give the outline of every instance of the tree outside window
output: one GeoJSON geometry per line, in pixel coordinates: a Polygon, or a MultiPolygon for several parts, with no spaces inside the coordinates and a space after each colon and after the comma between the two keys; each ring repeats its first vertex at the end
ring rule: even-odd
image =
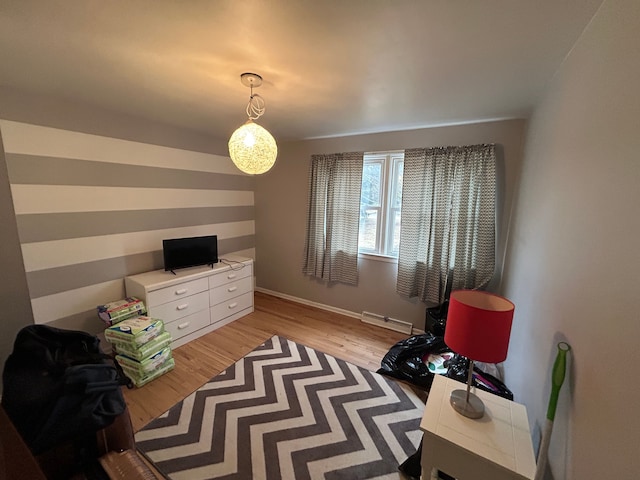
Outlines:
{"type": "Polygon", "coordinates": [[[397,257],[399,248],[404,152],[385,152],[365,154],[364,159],[360,208],[359,246],[359,253],[397,257]]]}

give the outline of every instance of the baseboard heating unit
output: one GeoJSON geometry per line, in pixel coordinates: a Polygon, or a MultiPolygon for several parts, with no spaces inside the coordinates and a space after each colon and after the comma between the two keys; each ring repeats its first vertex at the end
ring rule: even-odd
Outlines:
{"type": "Polygon", "coordinates": [[[381,315],[374,313],[363,311],[361,315],[361,322],[383,327],[392,330],[410,335],[412,332],[412,324],[408,322],[381,315]]]}

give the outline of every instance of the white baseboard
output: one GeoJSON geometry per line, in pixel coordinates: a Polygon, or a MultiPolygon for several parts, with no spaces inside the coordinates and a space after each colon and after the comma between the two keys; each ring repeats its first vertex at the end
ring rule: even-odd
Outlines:
{"type": "MultiPolygon", "coordinates": [[[[255,287],[255,291],[256,291],[302,304],[318,308],[324,310],[340,314],[360,320],[363,318],[361,314],[336,307],[316,302],[275,291],[259,287],[255,287]]],[[[425,334],[423,330],[419,329],[414,326],[412,329],[412,334],[425,334]]]]}
{"type": "Polygon", "coordinates": [[[306,305],[311,306],[336,313],[355,318],[360,319],[360,314],[358,313],[335,307],[328,305],[315,302],[305,299],[274,291],[266,289],[260,287],[256,287],[255,290],[270,295],[306,305]]]}
{"type": "Polygon", "coordinates": [[[363,311],[361,315],[361,322],[367,323],[410,335],[413,331],[413,327],[411,323],[385,316],[370,312],[363,311]]]}

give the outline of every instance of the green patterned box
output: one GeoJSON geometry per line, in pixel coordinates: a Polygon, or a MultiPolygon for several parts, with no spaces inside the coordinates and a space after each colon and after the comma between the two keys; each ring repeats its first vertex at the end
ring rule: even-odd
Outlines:
{"type": "Polygon", "coordinates": [[[168,346],[170,346],[172,339],[171,334],[165,330],[155,338],[142,345],[130,345],[116,341],[112,342],[115,352],[118,354],[124,355],[140,362],[168,346]]]}
{"type": "Polygon", "coordinates": [[[165,348],[157,352],[151,356],[141,361],[138,361],[123,355],[116,355],[115,359],[124,369],[133,371],[140,375],[148,374],[162,365],[170,358],[172,358],[172,354],[170,346],[165,348]]]}
{"type": "Polygon", "coordinates": [[[175,362],[173,358],[169,358],[165,363],[157,367],[157,369],[145,375],[141,375],[131,369],[122,367],[125,373],[132,381],[136,387],[140,387],[144,385],[166,373],[172,370],[175,366],[175,362]]]}
{"type": "Polygon", "coordinates": [[[97,306],[97,310],[99,318],[104,321],[107,326],[112,326],[126,319],[138,317],[147,313],[143,302],[139,299],[135,297],[126,297],[125,299],[97,306]]]}
{"type": "Polygon", "coordinates": [[[134,347],[141,345],[155,338],[163,332],[164,328],[162,320],[152,318],[145,316],[141,316],[136,318],[124,320],[116,325],[109,327],[104,331],[105,337],[109,342],[117,342],[134,347]]]}

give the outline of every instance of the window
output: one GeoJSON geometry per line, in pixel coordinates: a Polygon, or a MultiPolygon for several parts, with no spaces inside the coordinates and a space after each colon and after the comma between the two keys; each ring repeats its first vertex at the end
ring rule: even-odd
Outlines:
{"type": "Polygon", "coordinates": [[[404,151],[397,152],[381,152],[364,154],[360,208],[360,219],[358,249],[359,253],[397,257],[399,248],[404,156],[404,151]]]}

